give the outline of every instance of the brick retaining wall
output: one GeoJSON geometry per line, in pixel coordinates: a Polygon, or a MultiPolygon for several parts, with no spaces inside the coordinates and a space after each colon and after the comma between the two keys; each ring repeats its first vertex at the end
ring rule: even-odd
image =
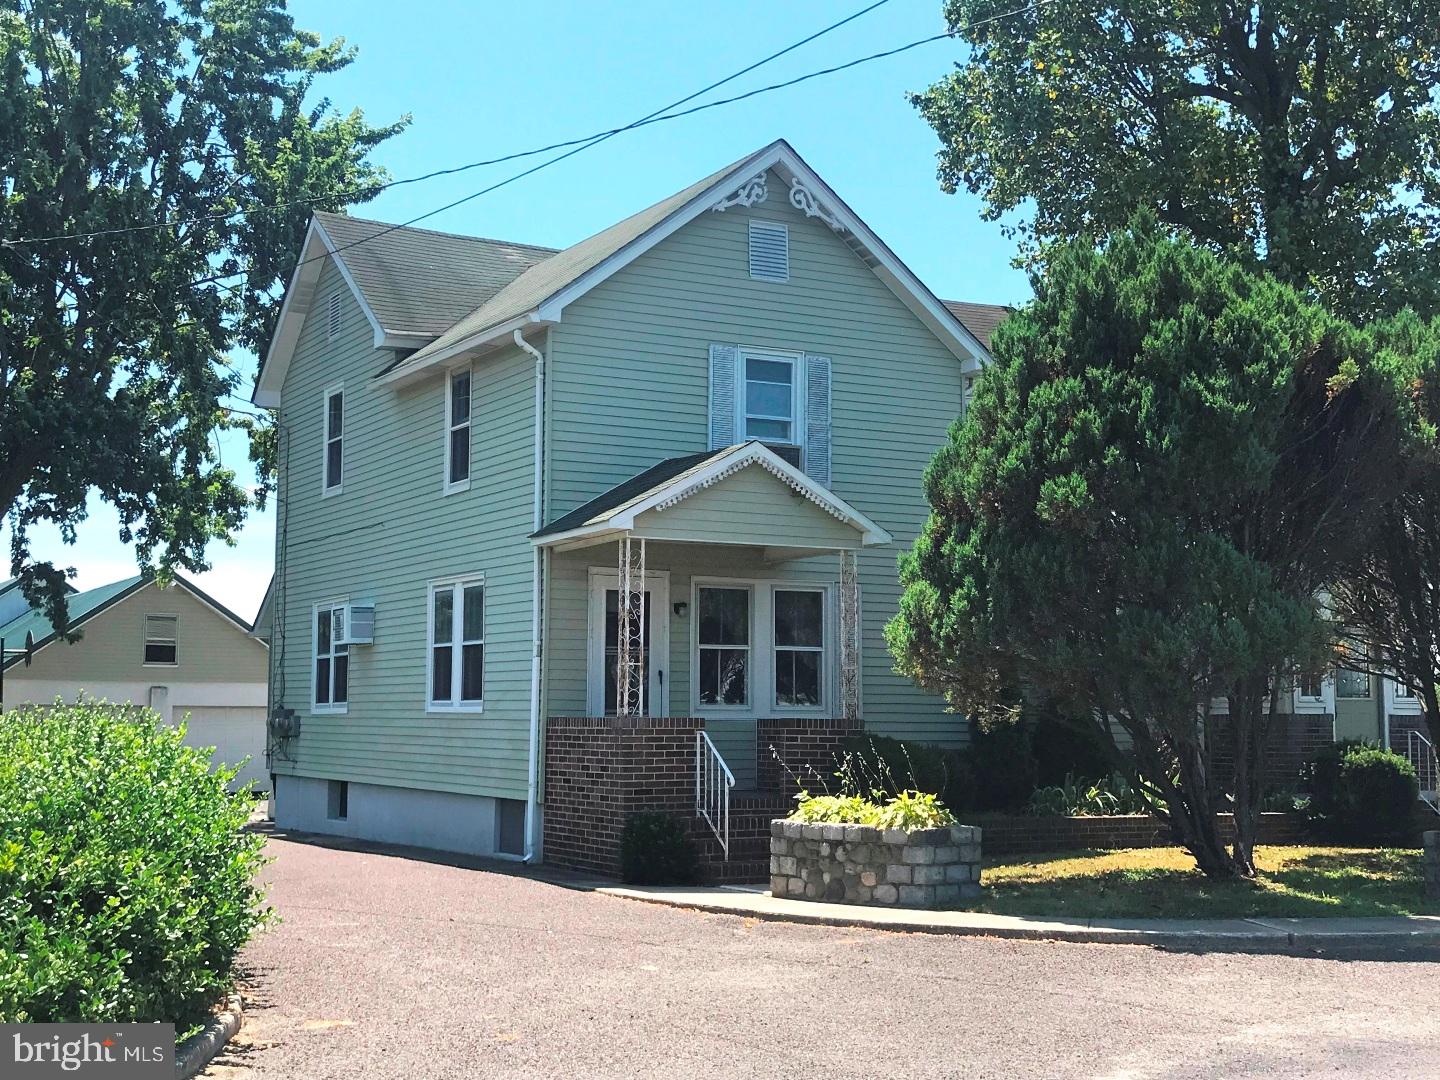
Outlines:
{"type": "Polygon", "coordinates": [[[693,718],[607,717],[603,718],[559,717],[547,721],[545,746],[544,845],[546,863],[618,877],[620,870],[620,840],[626,818],[633,812],[647,810],[694,817],[695,738],[705,721],[693,718]]]}
{"type": "MultiPolygon", "coordinates": [[[[1138,847],[1168,846],[1174,843],[1166,824],[1148,815],[1100,816],[1035,816],[981,815],[967,815],[967,820],[984,828],[986,855],[1032,854],[1093,848],[1102,850],[1138,847]]],[[[1304,821],[1297,814],[1265,813],[1260,816],[1260,842],[1267,844],[1295,844],[1304,838],[1304,821]]],[[[1233,836],[1233,817],[1223,813],[1220,817],[1221,834],[1228,842],[1233,836]]]]}

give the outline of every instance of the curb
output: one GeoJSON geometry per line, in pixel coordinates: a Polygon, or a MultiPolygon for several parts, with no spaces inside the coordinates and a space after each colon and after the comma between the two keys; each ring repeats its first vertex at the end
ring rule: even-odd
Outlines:
{"type": "Polygon", "coordinates": [[[696,896],[693,890],[677,890],[678,895],[609,886],[593,887],[593,891],[614,897],[651,904],[769,921],[937,935],[1086,944],[1136,945],[1179,951],[1265,952],[1304,955],[1364,952],[1368,954],[1419,950],[1440,951],[1440,923],[1404,929],[1320,929],[1292,924],[1292,920],[1243,918],[1225,921],[1229,925],[1182,928],[1160,925],[1161,920],[1070,922],[1040,918],[979,914],[972,920],[937,921],[918,910],[909,915],[901,909],[884,909],[884,917],[872,914],[873,908],[842,912],[783,908],[743,902],[741,892],[730,902],[696,896]]]}
{"type": "Polygon", "coordinates": [[[239,1031],[243,1022],[243,1000],[237,992],[228,998],[224,1008],[199,1032],[178,1046],[176,1052],[176,1080],[190,1080],[210,1063],[239,1031]]]}

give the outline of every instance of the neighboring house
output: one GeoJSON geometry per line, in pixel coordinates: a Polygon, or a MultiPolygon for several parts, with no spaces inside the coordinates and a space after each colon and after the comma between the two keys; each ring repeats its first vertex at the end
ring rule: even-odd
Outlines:
{"type": "Polygon", "coordinates": [[[167,723],[188,723],[186,742],[199,747],[215,747],[215,759],[233,765],[249,758],[236,783],[269,788],[264,762],[267,648],[249,634],[250,625],[182,578],[163,590],[151,579],[137,576],[87,591],[69,593],[70,626],[82,636],[72,644],[58,638],[43,612],[31,608],[14,581],[0,583],[0,636],[5,642],[3,706],[8,709],[24,703],[47,704],[84,695],[117,703],[130,703],[154,708],[167,723]],[[30,664],[14,650],[23,649],[28,636],[34,643],[30,664]]]}
{"type": "Polygon", "coordinates": [[[740,791],[774,786],[771,747],[828,744],[857,729],[954,746],[968,739],[964,720],[895,672],[881,632],[898,605],[896,558],[926,520],[921,474],[963,406],[1003,307],[941,303],[783,140],[563,251],[315,214],[253,396],[278,414],[280,478],[276,581],[257,632],[272,642],[272,766],[280,825],[475,852],[539,856],[558,862],[586,865],[586,851],[612,845],[623,814],[648,805],[691,810],[724,761],[740,791]]]}

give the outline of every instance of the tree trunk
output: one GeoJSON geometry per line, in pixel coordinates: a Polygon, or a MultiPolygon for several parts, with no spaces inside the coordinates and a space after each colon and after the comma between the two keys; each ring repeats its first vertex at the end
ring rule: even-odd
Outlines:
{"type": "Polygon", "coordinates": [[[1274,698],[1262,684],[1246,683],[1229,696],[1235,755],[1235,774],[1233,788],[1234,839],[1232,847],[1232,858],[1238,872],[1245,877],[1253,877],[1256,872],[1254,853],[1264,795],[1264,761],[1269,724],[1273,721],[1274,698]],[[1268,700],[1272,710],[1265,711],[1268,700]]]}
{"type": "Polygon", "coordinates": [[[1196,741],[1177,747],[1180,776],[1180,786],[1166,785],[1165,795],[1172,825],[1180,842],[1195,859],[1198,867],[1207,877],[1218,879],[1232,879],[1243,874],[1227,850],[1219,831],[1211,789],[1211,781],[1203,746],[1196,741]]]}

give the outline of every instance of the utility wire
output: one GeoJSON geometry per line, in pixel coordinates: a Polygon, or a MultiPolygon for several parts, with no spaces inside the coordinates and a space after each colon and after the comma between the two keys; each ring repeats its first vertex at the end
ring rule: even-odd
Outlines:
{"type": "Polygon", "coordinates": [[[221,213],[185,218],[171,218],[159,222],[84,232],[56,234],[48,236],[0,240],[0,246],[12,247],[68,240],[81,240],[221,221],[258,213],[273,212],[363,194],[372,197],[388,189],[534,156],[555,150],[596,143],[655,120],[664,113],[747,74],[853,21],[886,4],[890,0],[877,0],[864,8],[762,59],[630,124],[581,137],[497,157],[436,170],[417,176],[310,196],[275,204],[266,204],[221,213]]]}

